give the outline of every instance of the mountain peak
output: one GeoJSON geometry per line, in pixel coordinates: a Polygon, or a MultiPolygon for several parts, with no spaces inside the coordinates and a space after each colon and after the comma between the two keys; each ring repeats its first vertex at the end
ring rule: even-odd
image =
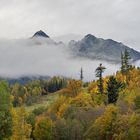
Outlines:
{"type": "Polygon", "coordinates": [[[88,46],[90,45],[88,44],[93,44],[94,42],[94,44],[98,42],[98,37],[97,39],[94,35],[90,34],[88,34],[83,38],[83,42],[84,42],[89,45],[88,46]]]}
{"type": "Polygon", "coordinates": [[[42,37],[49,38],[49,37],[44,31],[40,30],[41,31],[37,31],[33,36],[34,37],[42,37]]]}
{"type": "Polygon", "coordinates": [[[96,39],[96,37],[95,36],[91,34],[87,34],[84,38],[89,39],[96,39]]]}

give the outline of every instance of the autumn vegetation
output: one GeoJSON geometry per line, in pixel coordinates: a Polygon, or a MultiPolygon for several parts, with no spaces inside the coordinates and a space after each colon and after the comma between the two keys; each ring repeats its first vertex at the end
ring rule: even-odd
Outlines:
{"type": "Polygon", "coordinates": [[[114,75],[103,77],[103,72],[107,69],[101,64],[97,68],[95,73],[98,79],[87,83],[83,82],[84,76],[83,70],[81,70],[80,80],[71,79],[67,79],[60,77],[55,77],[47,81],[33,81],[25,85],[21,85],[17,83],[13,85],[9,85],[6,81],[1,81],[0,84],[0,140],[139,140],[140,138],[140,68],[130,65],[129,52],[128,54],[127,49],[122,56],[122,65],[120,69],[114,75]],[[54,101],[52,98],[51,103],[46,106],[42,106],[37,108],[33,108],[32,110],[28,110],[29,107],[40,103],[44,101],[42,99],[46,98],[46,102],[50,102],[48,101],[49,96],[57,96],[54,101]]]}

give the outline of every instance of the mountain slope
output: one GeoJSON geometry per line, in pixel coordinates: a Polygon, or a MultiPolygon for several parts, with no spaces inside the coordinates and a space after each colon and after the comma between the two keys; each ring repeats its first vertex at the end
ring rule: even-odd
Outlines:
{"type": "Polygon", "coordinates": [[[140,59],[140,53],[137,51],[128,47],[123,44],[110,39],[105,40],[105,39],[98,38],[90,34],[87,34],[82,40],[78,41],[71,41],[69,44],[69,46],[73,54],[76,56],[84,57],[92,59],[102,60],[109,61],[113,62],[118,63],[120,62],[121,54],[122,51],[123,53],[125,49],[127,49],[131,55],[132,61],[136,61],[140,59]]]}

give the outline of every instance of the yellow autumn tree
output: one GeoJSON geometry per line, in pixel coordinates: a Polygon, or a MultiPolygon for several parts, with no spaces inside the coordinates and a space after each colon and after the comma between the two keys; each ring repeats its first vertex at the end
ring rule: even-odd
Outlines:
{"type": "Polygon", "coordinates": [[[109,105],[106,109],[105,113],[100,117],[96,119],[96,120],[93,124],[85,134],[85,139],[88,140],[94,140],[92,139],[99,140],[111,140],[113,139],[114,131],[114,123],[116,118],[118,114],[118,109],[117,107],[113,105],[109,105]]]}
{"type": "Polygon", "coordinates": [[[74,97],[81,93],[82,91],[81,81],[74,80],[70,80],[68,84],[65,88],[60,91],[60,94],[70,97],[74,97]]]}
{"type": "Polygon", "coordinates": [[[54,140],[55,132],[54,130],[55,126],[53,122],[50,118],[43,116],[39,116],[36,121],[34,133],[33,131],[33,134],[36,140],[54,140]]]}
{"type": "Polygon", "coordinates": [[[30,140],[30,136],[32,128],[32,126],[26,122],[26,118],[27,114],[25,111],[24,107],[21,107],[17,110],[13,109],[12,113],[13,111],[13,135],[11,139],[12,140],[30,140]]]}

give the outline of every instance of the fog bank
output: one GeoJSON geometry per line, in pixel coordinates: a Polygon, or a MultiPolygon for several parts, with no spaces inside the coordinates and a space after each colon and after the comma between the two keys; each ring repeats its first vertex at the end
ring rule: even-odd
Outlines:
{"type": "Polygon", "coordinates": [[[84,76],[84,81],[96,79],[95,78],[95,70],[100,63],[104,63],[103,64],[106,68],[104,75],[109,75],[115,73],[117,69],[118,70],[120,66],[119,65],[111,64],[106,63],[108,62],[95,61],[87,59],[82,58],[73,58],[68,51],[68,50],[67,46],[61,43],[56,43],[52,40],[50,39],[35,38],[31,39],[27,39],[9,40],[0,40],[0,76],[4,77],[8,77],[12,78],[24,76],[39,76],[37,75],[46,76],[57,76],[59,75],[72,78],[77,78],[77,80],[80,76],[80,71],[81,67],[83,68],[84,76]]]}

